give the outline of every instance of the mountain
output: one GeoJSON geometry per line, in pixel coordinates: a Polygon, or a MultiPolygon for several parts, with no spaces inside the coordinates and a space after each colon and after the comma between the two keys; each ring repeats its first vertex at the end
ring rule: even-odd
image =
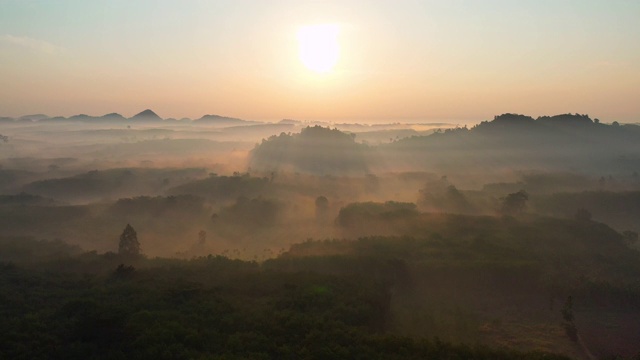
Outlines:
{"type": "Polygon", "coordinates": [[[57,116],[55,117],[51,117],[38,120],[38,122],[65,122],[72,121],[72,120],[61,116],[57,116]]]}
{"type": "Polygon", "coordinates": [[[33,114],[31,115],[26,115],[19,118],[18,117],[18,121],[25,121],[29,122],[38,121],[49,118],[50,117],[44,114],[33,114]]]}
{"type": "Polygon", "coordinates": [[[81,122],[85,122],[89,121],[93,119],[93,117],[85,114],[77,114],[79,115],[74,115],[68,118],[68,120],[72,121],[81,122]]]}
{"type": "Polygon", "coordinates": [[[121,115],[117,113],[110,113],[102,116],[98,119],[105,121],[124,121],[127,119],[121,115]]]}
{"type": "Polygon", "coordinates": [[[217,115],[205,115],[200,118],[193,121],[195,122],[193,123],[210,125],[227,126],[248,125],[261,123],[260,122],[243,120],[241,119],[228,117],[217,115]]]}
{"type": "Polygon", "coordinates": [[[46,122],[81,122],[85,123],[108,122],[122,121],[127,120],[122,115],[115,113],[111,113],[99,117],[83,114],[74,115],[67,118],[59,116],[57,117],[42,119],[38,121],[46,122]]]}
{"type": "Polygon", "coordinates": [[[162,121],[162,118],[157,115],[156,113],[149,109],[147,109],[143,111],[130,118],[129,120],[134,121],[139,121],[137,122],[143,121],[147,122],[151,121],[155,122],[156,121],[162,121]]]}

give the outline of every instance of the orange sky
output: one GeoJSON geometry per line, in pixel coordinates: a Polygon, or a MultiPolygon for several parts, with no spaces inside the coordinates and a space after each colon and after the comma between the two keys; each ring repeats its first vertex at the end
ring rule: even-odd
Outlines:
{"type": "Polygon", "coordinates": [[[85,2],[11,1],[0,3],[0,116],[18,116],[31,113],[68,116],[80,113],[99,115],[116,111],[128,117],[149,107],[163,117],[199,117],[207,113],[259,120],[278,120],[284,118],[337,121],[441,121],[477,122],[508,111],[536,116],[572,112],[587,113],[604,121],[640,122],[640,2],[620,1],[538,1],[533,4],[509,1],[343,1],[327,2],[237,0],[209,2],[139,1],[105,1],[85,2]],[[340,55],[337,65],[328,74],[316,74],[300,62],[297,33],[302,26],[324,23],[338,24],[340,55]]]}

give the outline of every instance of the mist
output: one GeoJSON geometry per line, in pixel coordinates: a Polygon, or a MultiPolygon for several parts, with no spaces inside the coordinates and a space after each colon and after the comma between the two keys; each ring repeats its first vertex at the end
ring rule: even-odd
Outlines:
{"type": "MultiPolygon", "coordinates": [[[[118,279],[132,279],[165,269],[165,261],[188,272],[211,261],[238,261],[220,264],[231,278],[309,273],[345,281],[369,277],[372,287],[362,291],[374,297],[382,317],[369,317],[365,326],[370,332],[414,339],[438,339],[454,345],[468,344],[585,358],[585,351],[601,356],[631,356],[638,348],[632,333],[640,328],[640,322],[623,320],[639,317],[638,290],[640,191],[640,126],[627,124],[605,124],[586,115],[568,114],[535,118],[507,113],[469,127],[450,124],[363,124],[306,122],[288,119],[273,123],[211,115],[196,119],[162,119],[149,109],[127,120],[118,114],[56,118],[40,115],[0,121],[0,237],[2,261],[28,269],[41,266],[97,276],[111,270],[118,279]],[[139,246],[134,257],[121,253],[125,225],[134,229],[139,246]],[[620,338],[615,344],[601,339],[604,319],[618,325],[606,330],[620,338]]],[[[218,286],[221,280],[199,272],[199,285],[218,286]]]]}

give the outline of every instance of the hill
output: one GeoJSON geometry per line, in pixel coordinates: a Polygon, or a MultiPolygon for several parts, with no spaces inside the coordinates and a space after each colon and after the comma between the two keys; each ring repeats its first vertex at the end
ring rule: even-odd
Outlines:
{"type": "Polygon", "coordinates": [[[49,116],[44,114],[33,114],[31,115],[25,115],[18,118],[18,121],[24,121],[28,122],[37,121],[43,120],[49,118],[49,116]]]}
{"type": "Polygon", "coordinates": [[[203,124],[222,127],[233,126],[249,125],[254,124],[260,124],[260,122],[243,120],[241,119],[216,115],[205,115],[200,118],[193,121],[196,124],[203,124]]]}
{"type": "Polygon", "coordinates": [[[587,115],[567,114],[535,119],[527,116],[514,114],[504,114],[496,117],[491,121],[485,121],[469,129],[465,127],[437,132],[431,135],[406,138],[381,147],[380,152],[384,157],[384,162],[431,168],[445,172],[459,170],[485,173],[507,169],[551,170],[574,171],[590,174],[614,173],[627,172],[631,169],[640,169],[640,126],[612,124],[608,125],[592,120],[587,115]]]}
{"type": "Polygon", "coordinates": [[[329,174],[365,174],[368,170],[368,147],[355,143],[355,135],[344,133],[335,129],[331,129],[318,126],[303,128],[299,134],[288,134],[282,133],[278,136],[273,136],[259,144],[250,152],[250,167],[255,170],[267,172],[280,171],[294,171],[320,175],[329,174]]]}
{"type": "Polygon", "coordinates": [[[149,109],[147,109],[129,118],[130,121],[139,122],[151,122],[162,121],[162,118],[157,115],[156,113],[149,109]]]}

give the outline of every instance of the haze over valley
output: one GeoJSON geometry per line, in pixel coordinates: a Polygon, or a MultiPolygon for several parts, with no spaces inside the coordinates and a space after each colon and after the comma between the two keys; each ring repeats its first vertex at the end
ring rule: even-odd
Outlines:
{"type": "Polygon", "coordinates": [[[0,233],[0,359],[637,359],[640,355],[640,152],[639,5],[626,1],[508,2],[303,2],[221,1],[177,3],[115,1],[84,2],[0,1],[0,233]]]}

